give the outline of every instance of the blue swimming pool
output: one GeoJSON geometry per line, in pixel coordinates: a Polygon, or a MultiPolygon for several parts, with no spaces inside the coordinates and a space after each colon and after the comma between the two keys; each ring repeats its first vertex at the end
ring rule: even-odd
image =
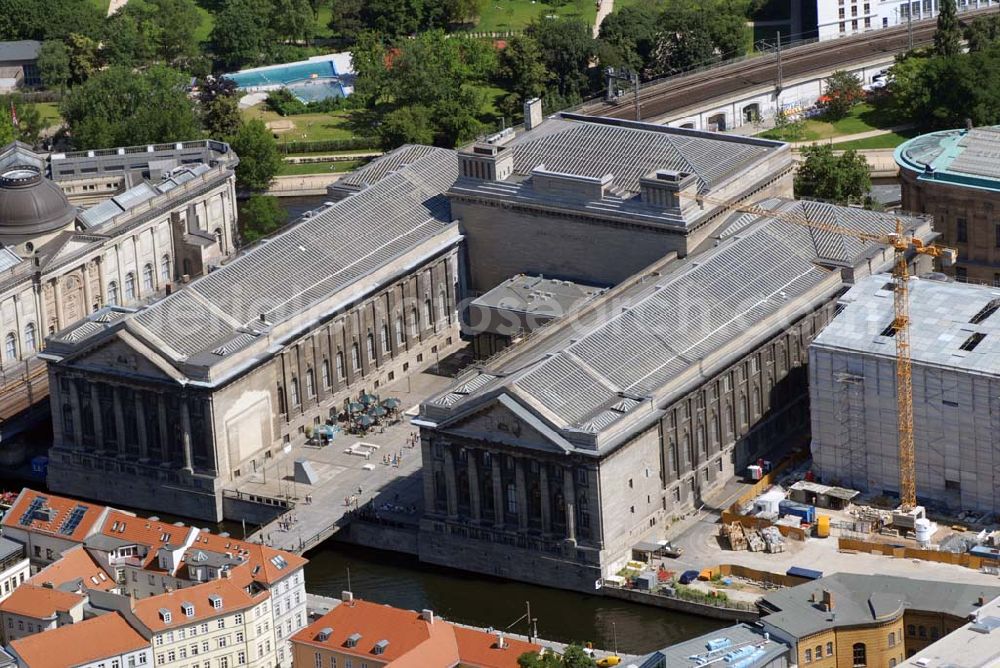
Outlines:
{"type": "Polygon", "coordinates": [[[327,99],[333,97],[345,97],[346,95],[343,86],[338,79],[310,79],[304,81],[294,82],[286,85],[285,88],[287,89],[300,100],[305,103],[327,99]]]}
{"type": "Polygon", "coordinates": [[[309,61],[244,71],[226,75],[231,79],[241,88],[251,88],[272,85],[286,85],[296,82],[318,78],[329,79],[337,76],[333,61],[327,60],[309,61]]]}

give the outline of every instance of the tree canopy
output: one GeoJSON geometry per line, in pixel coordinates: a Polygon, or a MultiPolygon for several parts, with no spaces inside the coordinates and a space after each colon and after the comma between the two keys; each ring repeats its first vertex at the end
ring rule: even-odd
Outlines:
{"type": "Polygon", "coordinates": [[[125,6],[109,18],[104,42],[110,63],[126,66],[144,65],[154,61],[171,64],[198,56],[199,46],[195,33],[201,20],[195,0],[130,0],[125,6]]]}
{"type": "Polygon", "coordinates": [[[288,221],[288,212],[281,206],[276,197],[262,195],[254,193],[246,200],[240,203],[238,222],[241,240],[245,244],[250,244],[280,229],[288,221]]]}
{"type": "Polygon", "coordinates": [[[68,125],[74,146],[79,149],[88,149],[149,143],[173,142],[196,139],[201,136],[201,131],[192,101],[188,97],[185,90],[186,77],[179,71],[162,66],[154,66],[143,72],[137,72],[121,67],[112,67],[94,74],[90,79],[70,91],[62,100],[60,110],[68,125]]]}
{"type": "Polygon", "coordinates": [[[48,40],[43,43],[39,51],[37,63],[42,81],[45,86],[58,90],[64,90],[68,84],[71,75],[70,64],[70,54],[64,42],[57,40],[48,40]]]}
{"type": "Polygon", "coordinates": [[[858,77],[845,70],[834,71],[825,81],[825,92],[821,100],[820,106],[828,120],[838,120],[847,116],[853,106],[862,100],[864,96],[861,82],[858,77]]]}
{"type": "Polygon", "coordinates": [[[940,0],[937,28],[934,37],[934,51],[940,56],[953,56],[962,52],[961,44],[962,32],[957,13],[956,0],[940,0]]]}
{"type": "Polygon", "coordinates": [[[237,186],[253,191],[265,191],[282,166],[282,159],[273,136],[262,120],[253,119],[242,124],[229,142],[240,159],[236,169],[237,186]]]}
{"type": "Polygon", "coordinates": [[[794,193],[796,197],[807,197],[830,201],[843,205],[864,203],[868,201],[871,184],[870,172],[865,157],[853,150],[844,151],[839,157],[835,154],[830,144],[808,146],[802,149],[803,161],[794,179],[794,193]]]}

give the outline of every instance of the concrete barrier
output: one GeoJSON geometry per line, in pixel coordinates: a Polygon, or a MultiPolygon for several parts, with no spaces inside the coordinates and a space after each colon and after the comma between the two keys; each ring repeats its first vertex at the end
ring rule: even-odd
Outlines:
{"type": "Polygon", "coordinates": [[[880,554],[897,558],[917,559],[926,561],[956,565],[976,570],[980,569],[984,563],[983,559],[967,553],[956,553],[905,547],[897,547],[893,545],[840,537],[838,541],[838,549],[875,554],[880,554]]]}
{"type": "Polygon", "coordinates": [[[274,179],[266,194],[279,197],[287,196],[325,195],[327,186],[337,181],[343,174],[331,174],[279,176],[274,179]]]}

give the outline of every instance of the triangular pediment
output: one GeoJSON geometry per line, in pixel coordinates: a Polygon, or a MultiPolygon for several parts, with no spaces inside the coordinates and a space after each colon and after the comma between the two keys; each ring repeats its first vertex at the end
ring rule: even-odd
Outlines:
{"type": "Polygon", "coordinates": [[[489,441],[560,453],[572,451],[572,445],[565,440],[556,429],[506,393],[501,393],[467,414],[458,417],[442,426],[442,431],[452,434],[478,440],[489,441]]]}
{"type": "Polygon", "coordinates": [[[115,336],[95,345],[73,357],[71,362],[73,366],[97,368],[112,374],[137,376],[162,381],[176,381],[182,379],[182,375],[161,356],[124,331],[119,331],[115,336]]]}

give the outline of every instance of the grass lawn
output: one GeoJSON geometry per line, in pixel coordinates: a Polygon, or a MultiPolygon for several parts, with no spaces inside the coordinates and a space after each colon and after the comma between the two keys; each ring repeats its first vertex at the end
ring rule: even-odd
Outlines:
{"type": "Polygon", "coordinates": [[[845,150],[852,149],[859,150],[882,149],[895,148],[904,142],[920,133],[915,130],[911,131],[902,131],[898,133],[890,133],[873,137],[833,144],[832,148],[835,150],[845,150]]]}
{"type": "Polygon", "coordinates": [[[330,38],[333,34],[329,27],[329,23],[332,16],[332,8],[330,2],[326,2],[321,5],[316,14],[315,29],[314,35],[318,38],[330,38]]]}
{"type": "Polygon", "coordinates": [[[38,111],[42,118],[43,124],[46,128],[58,125],[63,122],[59,112],[57,103],[37,103],[33,105],[38,111]]]}
{"type": "Polygon", "coordinates": [[[278,143],[296,141],[315,141],[337,139],[347,139],[355,136],[349,126],[349,112],[341,112],[306,114],[283,117],[272,111],[267,110],[263,104],[243,111],[244,117],[249,119],[258,118],[265,122],[280,121],[290,121],[296,126],[292,130],[278,133],[278,143]]]}
{"type": "MultiPolygon", "coordinates": [[[[881,112],[870,104],[863,103],[855,106],[845,118],[832,122],[817,118],[809,119],[804,122],[804,129],[801,136],[794,141],[815,141],[840,136],[862,133],[891,126],[891,122],[883,116],[881,112]]],[[[761,133],[761,137],[773,139],[782,139],[781,133],[773,129],[761,133]]]]}
{"type": "Polygon", "coordinates": [[[540,0],[485,0],[480,13],[480,18],[477,24],[470,29],[476,32],[518,31],[523,29],[540,15],[553,15],[566,18],[579,18],[592,25],[596,16],[596,0],[570,0],[560,3],[551,3],[540,0]]]}
{"type": "Polygon", "coordinates": [[[355,169],[367,161],[346,161],[315,163],[306,163],[298,164],[284,163],[277,174],[280,176],[306,175],[317,174],[340,173],[351,171],[355,169]]]}
{"type": "Polygon", "coordinates": [[[198,42],[203,42],[208,41],[210,35],[214,27],[214,16],[210,11],[199,5],[197,8],[198,14],[200,15],[201,21],[198,27],[195,31],[195,37],[198,42]]]}

